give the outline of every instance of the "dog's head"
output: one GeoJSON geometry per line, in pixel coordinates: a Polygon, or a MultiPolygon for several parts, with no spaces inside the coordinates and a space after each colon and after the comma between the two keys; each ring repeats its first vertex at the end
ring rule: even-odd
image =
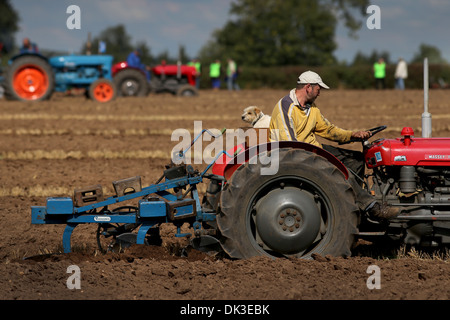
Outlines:
{"type": "Polygon", "coordinates": [[[245,108],[243,113],[241,117],[243,121],[248,123],[253,124],[261,115],[261,109],[255,106],[250,106],[246,108],[245,108]]]}

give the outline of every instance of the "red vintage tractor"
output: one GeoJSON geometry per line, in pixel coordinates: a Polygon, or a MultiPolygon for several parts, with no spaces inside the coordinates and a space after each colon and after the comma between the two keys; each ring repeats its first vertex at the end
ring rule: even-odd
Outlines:
{"type": "MultiPolygon", "coordinates": [[[[374,242],[386,242],[436,248],[450,245],[450,138],[415,137],[412,129],[406,126],[401,133],[402,137],[395,139],[378,139],[372,142],[366,140],[362,142],[367,171],[362,188],[380,202],[401,208],[400,215],[387,219],[375,220],[357,208],[351,186],[347,180],[348,171],[336,158],[320,148],[297,142],[280,142],[277,149],[270,148],[266,153],[278,152],[279,168],[274,175],[262,175],[260,171],[272,164],[251,163],[252,155],[257,153],[256,148],[244,148],[245,165],[229,156],[227,165],[213,165],[213,173],[224,178],[225,182],[213,180],[209,186],[205,201],[217,213],[217,227],[220,232],[220,242],[223,249],[231,256],[237,258],[246,258],[257,255],[310,257],[312,253],[327,254],[336,256],[349,255],[356,240],[362,239],[374,242]]],[[[374,134],[384,130],[386,126],[369,129],[374,134]]]]}
{"type": "Polygon", "coordinates": [[[137,68],[129,67],[126,61],[114,64],[112,68],[113,79],[118,91],[118,96],[145,96],[151,92],[156,93],[169,92],[178,96],[194,96],[199,94],[195,84],[196,71],[194,67],[179,64],[173,65],[168,65],[163,62],[161,65],[154,66],[151,70],[151,78],[147,79],[145,72],[137,68]]]}

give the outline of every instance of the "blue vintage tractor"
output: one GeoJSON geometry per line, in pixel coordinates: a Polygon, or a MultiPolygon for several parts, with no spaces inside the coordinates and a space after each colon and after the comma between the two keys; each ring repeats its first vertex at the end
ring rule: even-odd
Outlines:
{"type": "Polygon", "coordinates": [[[12,58],[5,74],[4,81],[5,98],[10,100],[39,101],[49,99],[54,92],[64,92],[72,88],[78,88],[85,89],[88,97],[100,102],[107,102],[113,99],[116,95],[116,89],[112,79],[111,69],[112,67],[113,57],[108,55],[76,55],[58,56],[47,58],[39,54],[33,53],[24,53],[16,56],[12,58]]]}

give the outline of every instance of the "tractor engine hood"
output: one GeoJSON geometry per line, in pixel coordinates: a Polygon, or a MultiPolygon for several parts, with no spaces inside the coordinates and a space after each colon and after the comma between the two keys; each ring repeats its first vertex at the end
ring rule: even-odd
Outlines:
{"type": "Polygon", "coordinates": [[[108,55],[69,55],[65,56],[56,56],[49,59],[49,62],[53,68],[74,68],[78,66],[94,66],[105,65],[110,66],[113,61],[113,57],[108,55]]]}
{"type": "Polygon", "coordinates": [[[390,139],[382,139],[375,141],[372,145],[364,154],[366,163],[368,168],[373,168],[383,166],[450,166],[450,138],[415,138],[412,128],[404,128],[402,131],[402,138],[390,139]]]}

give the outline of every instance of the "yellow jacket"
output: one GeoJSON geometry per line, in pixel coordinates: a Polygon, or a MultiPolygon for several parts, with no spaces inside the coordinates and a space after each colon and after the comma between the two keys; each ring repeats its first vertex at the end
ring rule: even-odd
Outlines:
{"type": "Polygon", "coordinates": [[[283,140],[304,142],[321,147],[323,146],[316,139],[316,135],[320,136],[329,140],[340,142],[348,142],[351,138],[352,131],[339,128],[332,124],[323,116],[318,108],[314,104],[305,108],[300,105],[295,94],[295,89],[292,89],[288,95],[279,100],[273,111],[270,124],[270,141],[283,141],[283,140]]]}

